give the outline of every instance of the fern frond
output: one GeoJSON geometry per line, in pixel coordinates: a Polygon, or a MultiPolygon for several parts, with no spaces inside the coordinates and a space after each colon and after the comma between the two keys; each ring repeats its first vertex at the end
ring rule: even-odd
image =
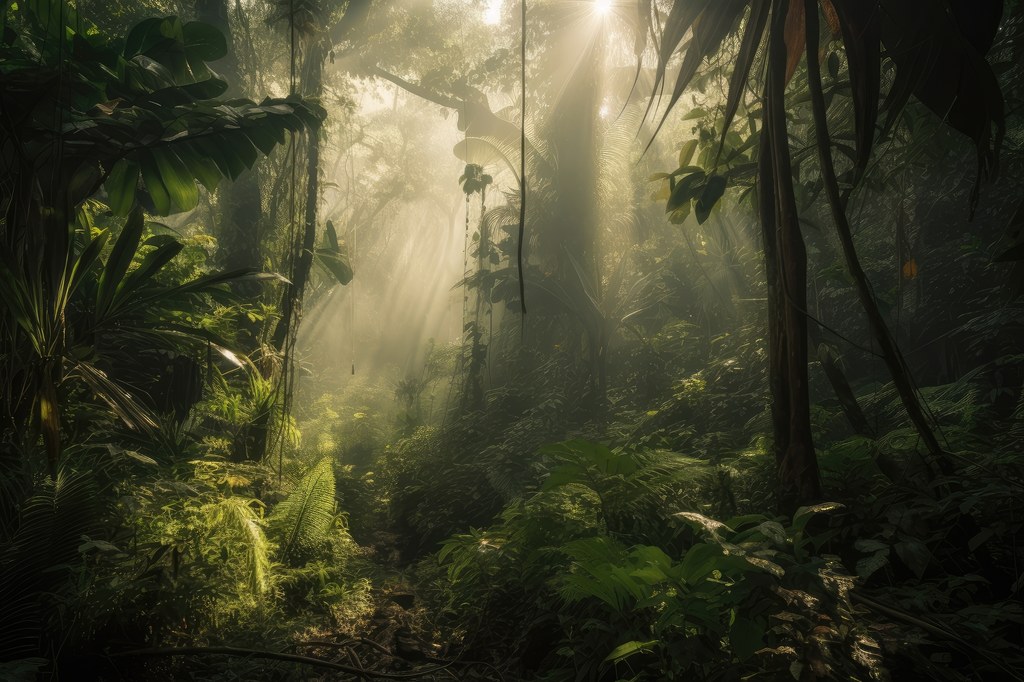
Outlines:
{"type": "Polygon", "coordinates": [[[335,520],[335,482],[332,459],[324,457],[306,474],[292,493],[276,507],[269,520],[270,527],[280,542],[280,556],[283,561],[294,565],[304,563],[304,557],[324,541],[335,520]]]}
{"type": "Polygon", "coordinates": [[[260,517],[251,505],[251,501],[240,496],[232,496],[206,506],[207,521],[211,530],[221,528],[239,539],[246,548],[246,563],[249,587],[253,592],[261,594],[266,593],[270,585],[271,564],[270,559],[270,545],[263,531],[260,517]]]}
{"type": "Polygon", "coordinates": [[[78,549],[83,537],[95,535],[98,528],[97,488],[90,475],[61,469],[55,481],[48,480],[22,505],[16,531],[8,542],[0,546],[0,604],[4,605],[0,612],[0,655],[5,660],[34,656],[39,651],[43,612],[41,601],[44,594],[57,591],[71,569],[80,559],[78,549]]]}

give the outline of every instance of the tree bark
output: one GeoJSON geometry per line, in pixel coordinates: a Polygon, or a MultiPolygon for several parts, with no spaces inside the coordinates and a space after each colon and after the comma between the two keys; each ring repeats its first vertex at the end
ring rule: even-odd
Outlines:
{"type": "Polygon", "coordinates": [[[769,290],[769,337],[770,379],[780,510],[789,514],[799,505],[820,498],[820,481],[809,418],[808,337],[806,310],[806,253],[795,201],[785,108],[785,87],[787,54],[784,34],[788,0],[775,0],[773,8],[769,39],[768,68],[759,169],[759,196],[769,290]]]}

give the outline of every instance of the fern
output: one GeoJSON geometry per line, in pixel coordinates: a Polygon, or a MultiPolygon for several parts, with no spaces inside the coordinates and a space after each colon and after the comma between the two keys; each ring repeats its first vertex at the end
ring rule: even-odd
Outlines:
{"type": "Polygon", "coordinates": [[[276,507],[269,520],[271,529],[280,543],[280,560],[293,565],[302,565],[311,552],[324,542],[335,520],[335,482],[332,459],[324,457],[306,474],[292,493],[276,507]]]}
{"type": "Polygon", "coordinates": [[[250,591],[263,595],[269,589],[271,565],[270,560],[270,546],[264,534],[260,518],[247,499],[241,497],[233,496],[205,506],[207,522],[211,530],[222,529],[237,537],[246,548],[246,566],[250,591]]]}
{"type": "Polygon", "coordinates": [[[61,469],[55,481],[47,480],[22,506],[18,520],[18,528],[9,541],[0,546],[0,605],[0,660],[9,660],[31,656],[39,652],[44,617],[43,598],[59,591],[71,571],[81,560],[79,548],[83,538],[96,534],[98,527],[97,487],[90,475],[61,469]]]}

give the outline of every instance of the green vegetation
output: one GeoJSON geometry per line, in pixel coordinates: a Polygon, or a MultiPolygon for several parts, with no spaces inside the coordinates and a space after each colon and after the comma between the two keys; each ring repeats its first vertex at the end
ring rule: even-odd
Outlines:
{"type": "Polygon", "coordinates": [[[0,679],[20,680],[439,679],[603,682],[681,680],[1024,680],[1024,451],[1022,119],[1024,6],[1015,1],[919,0],[208,0],[116,2],[5,0],[0,11],[0,679]]]}

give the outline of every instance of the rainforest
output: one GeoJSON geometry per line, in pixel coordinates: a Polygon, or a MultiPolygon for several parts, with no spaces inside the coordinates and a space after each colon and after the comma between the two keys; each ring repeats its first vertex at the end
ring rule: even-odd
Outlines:
{"type": "Polygon", "coordinates": [[[1024,4],[1016,0],[0,0],[0,680],[272,680],[540,682],[1024,680],[1024,4]]]}

